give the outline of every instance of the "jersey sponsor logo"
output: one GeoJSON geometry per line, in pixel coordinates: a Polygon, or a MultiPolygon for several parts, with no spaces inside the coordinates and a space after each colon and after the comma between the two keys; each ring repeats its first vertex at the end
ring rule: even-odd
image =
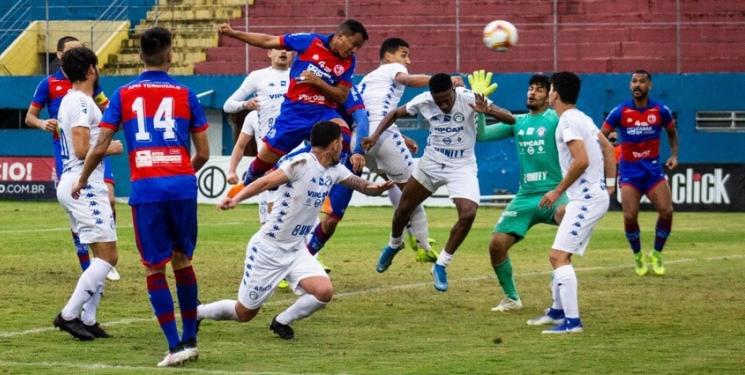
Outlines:
{"type": "Polygon", "coordinates": [[[446,133],[450,133],[459,132],[464,130],[464,127],[460,126],[462,127],[435,127],[433,130],[437,132],[446,133]]]}
{"type": "Polygon", "coordinates": [[[282,93],[277,93],[273,94],[270,94],[268,95],[270,99],[277,99],[282,97],[285,95],[282,93]]]}
{"type": "Polygon", "coordinates": [[[637,122],[634,127],[631,127],[626,130],[627,135],[638,135],[653,134],[655,131],[653,127],[646,123],[643,123],[637,122]]]}
{"type": "Polygon", "coordinates": [[[642,159],[647,158],[651,156],[651,150],[646,150],[642,152],[632,151],[632,153],[633,157],[637,159],[642,159]]]}
{"type": "Polygon", "coordinates": [[[526,135],[533,135],[535,132],[535,128],[531,127],[526,130],[526,135]]]}
{"type": "Polygon", "coordinates": [[[461,158],[465,155],[465,150],[463,149],[445,149],[434,147],[433,149],[443,155],[449,158],[461,158]]]}
{"type": "Polygon", "coordinates": [[[523,176],[523,181],[526,182],[537,182],[546,180],[548,172],[546,171],[536,171],[538,172],[533,172],[525,173],[523,176]]]}
{"type": "Polygon", "coordinates": [[[140,150],[136,151],[135,161],[137,168],[160,166],[172,164],[182,165],[182,155],[180,150],[176,149],[170,149],[167,153],[162,151],[140,150]]]}

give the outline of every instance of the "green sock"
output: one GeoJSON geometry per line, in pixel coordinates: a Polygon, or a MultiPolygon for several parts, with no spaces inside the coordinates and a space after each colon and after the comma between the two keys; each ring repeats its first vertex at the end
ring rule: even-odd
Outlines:
{"type": "Polygon", "coordinates": [[[512,266],[509,256],[505,261],[498,265],[493,267],[494,269],[501,287],[507,297],[514,300],[519,300],[519,296],[517,292],[512,272],[512,266]]]}

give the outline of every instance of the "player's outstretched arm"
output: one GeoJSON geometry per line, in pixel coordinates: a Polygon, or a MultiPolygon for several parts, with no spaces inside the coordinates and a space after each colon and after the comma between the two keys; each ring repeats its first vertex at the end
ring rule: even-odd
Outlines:
{"type": "Polygon", "coordinates": [[[598,139],[601,149],[603,155],[605,176],[606,180],[606,187],[610,195],[614,192],[616,183],[616,164],[614,148],[610,142],[602,132],[598,132],[598,139]]]}
{"type": "Polygon", "coordinates": [[[486,125],[486,119],[485,114],[479,113],[476,120],[477,126],[477,141],[486,141],[499,140],[511,137],[514,135],[513,126],[501,123],[498,123],[490,125],[486,125]]]}
{"type": "Polygon", "coordinates": [[[363,139],[363,146],[367,151],[374,146],[382,133],[390,127],[397,119],[408,116],[408,113],[405,106],[401,106],[395,110],[388,113],[379,124],[374,133],[367,138],[363,139]]]}
{"type": "MultiPolygon", "coordinates": [[[[427,86],[431,77],[430,75],[424,74],[411,74],[400,72],[396,74],[394,79],[398,83],[408,87],[418,88],[427,86]]],[[[463,86],[463,79],[459,76],[452,76],[451,79],[454,87],[463,86]]]]}
{"type": "Polygon", "coordinates": [[[57,119],[48,119],[44,120],[39,118],[41,108],[37,107],[33,105],[30,105],[25,118],[25,124],[30,127],[38,128],[50,132],[55,132],[57,128],[57,119]]]}
{"type": "Polygon", "coordinates": [[[106,127],[102,127],[95,145],[89,149],[85,157],[84,165],[77,183],[73,187],[71,194],[76,200],[79,197],[80,191],[88,185],[88,179],[97,166],[100,164],[111,144],[114,133],[112,129],[106,127]]]}
{"type": "Polygon", "coordinates": [[[220,34],[239,40],[256,47],[267,49],[284,49],[280,42],[280,37],[267,34],[250,32],[244,32],[235,30],[227,23],[223,23],[218,26],[218,30],[220,34]]]}
{"type": "Polygon", "coordinates": [[[349,188],[363,193],[367,195],[378,195],[385,191],[391,189],[395,184],[391,179],[382,183],[372,183],[367,180],[362,178],[355,175],[351,175],[339,183],[349,188]]]}
{"type": "Polygon", "coordinates": [[[194,144],[195,148],[195,153],[192,157],[191,162],[193,169],[194,167],[195,172],[201,169],[208,160],[209,158],[209,144],[207,135],[207,131],[199,131],[191,134],[191,138],[194,144]]]}
{"type": "Polygon", "coordinates": [[[289,178],[282,169],[277,169],[258,179],[245,187],[232,198],[223,198],[218,204],[218,208],[225,210],[234,208],[239,203],[244,200],[256,195],[262,192],[279,186],[288,182],[289,178]]]}
{"type": "Polygon", "coordinates": [[[508,111],[487,102],[485,96],[481,94],[475,93],[475,101],[473,104],[469,104],[474,111],[481,113],[490,115],[494,117],[502,123],[511,125],[516,123],[514,116],[508,111]]]}

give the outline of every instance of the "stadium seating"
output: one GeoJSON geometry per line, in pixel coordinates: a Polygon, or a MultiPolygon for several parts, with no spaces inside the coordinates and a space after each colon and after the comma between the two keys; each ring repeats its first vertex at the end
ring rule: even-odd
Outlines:
{"type": "MultiPolygon", "coordinates": [[[[272,1],[258,0],[249,9],[248,25],[251,31],[275,34],[294,31],[330,32],[344,18],[347,10],[350,17],[362,20],[370,34],[370,42],[359,52],[357,72],[364,73],[378,65],[377,48],[382,40],[391,36],[401,36],[412,44],[412,71],[468,71],[479,68],[502,72],[569,70],[588,73],[621,72],[644,68],[657,72],[676,72],[678,68],[676,58],[676,2],[639,0],[625,2],[610,0],[558,2],[557,51],[558,60],[554,61],[553,18],[553,2],[542,0],[517,0],[496,2],[487,0],[461,1],[459,13],[460,27],[460,56],[456,56],[455,2],[451,0],[434,0],[426,2],[361,0],[350,1],[347,9],[345,1],[333,0],[310,4],[303,0],[272,1]],[[481,43],[481,28],[489,21],[497,18],[506,19],[516,24],[520,33],[519,44],[507,53],[497,53],[486,50],[481,43]]],[[[680,5],[681,72],[727,71],[743,71],[745,66],[740,63],[745,54],[745,49],[737,48],[745,39],[745,32],[741,24],[745,19],[745,2],[734,0],[712,2],[701,0],[681,0],[680,5]]],[[[206,51],[206,61],[195,65],[196,74],[245,74],[245,48],[243,44],[227,38],[220,38],[219,45],[206,51]]],[[[266,54],[252,47],[249,51],[249,68],[253,69],[267,64],[266,54]]],[[[245,20],[238,18],[230,22],[235,27],[243,28],[245,20]]]]}

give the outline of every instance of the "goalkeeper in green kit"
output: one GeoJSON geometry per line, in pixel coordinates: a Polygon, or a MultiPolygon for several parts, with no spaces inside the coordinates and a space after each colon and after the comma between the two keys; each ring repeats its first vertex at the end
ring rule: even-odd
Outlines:
{"type": "MultiPolygon", "coordinates": [[[[549,108],[548,95],[550,84],[549,77],[542,75],[533,75],[529,81],[527,93],[527,107],[530,113],[515,115],[516,124],[510,125],[499,123],[487,126],[484,115],[480,113],[477,122],[477,141],[489,141],[514,137],[520,165],[521,180],[519,189],[515,197],[503,212],[496,225],[489,246],[491,262],[506,297],[491,311],[505,311],[522,309],[522,303],[516,288],[513,276],[512,265],[507,253],[511,246],[525,237],[528,230],[537,223],[559,225],[564,214],[564,207],[569,201],[564,195],[551,207],[540,207],[539,202],[545,193],[554,189],[562,179],[555,138],[555,132],[559,119],[554,110],[549,108]]],[[[497,84],[491,84],[492,74],[478,71],[468,77],[473,91],[487,96],[494,92],[497,84]]]]}

